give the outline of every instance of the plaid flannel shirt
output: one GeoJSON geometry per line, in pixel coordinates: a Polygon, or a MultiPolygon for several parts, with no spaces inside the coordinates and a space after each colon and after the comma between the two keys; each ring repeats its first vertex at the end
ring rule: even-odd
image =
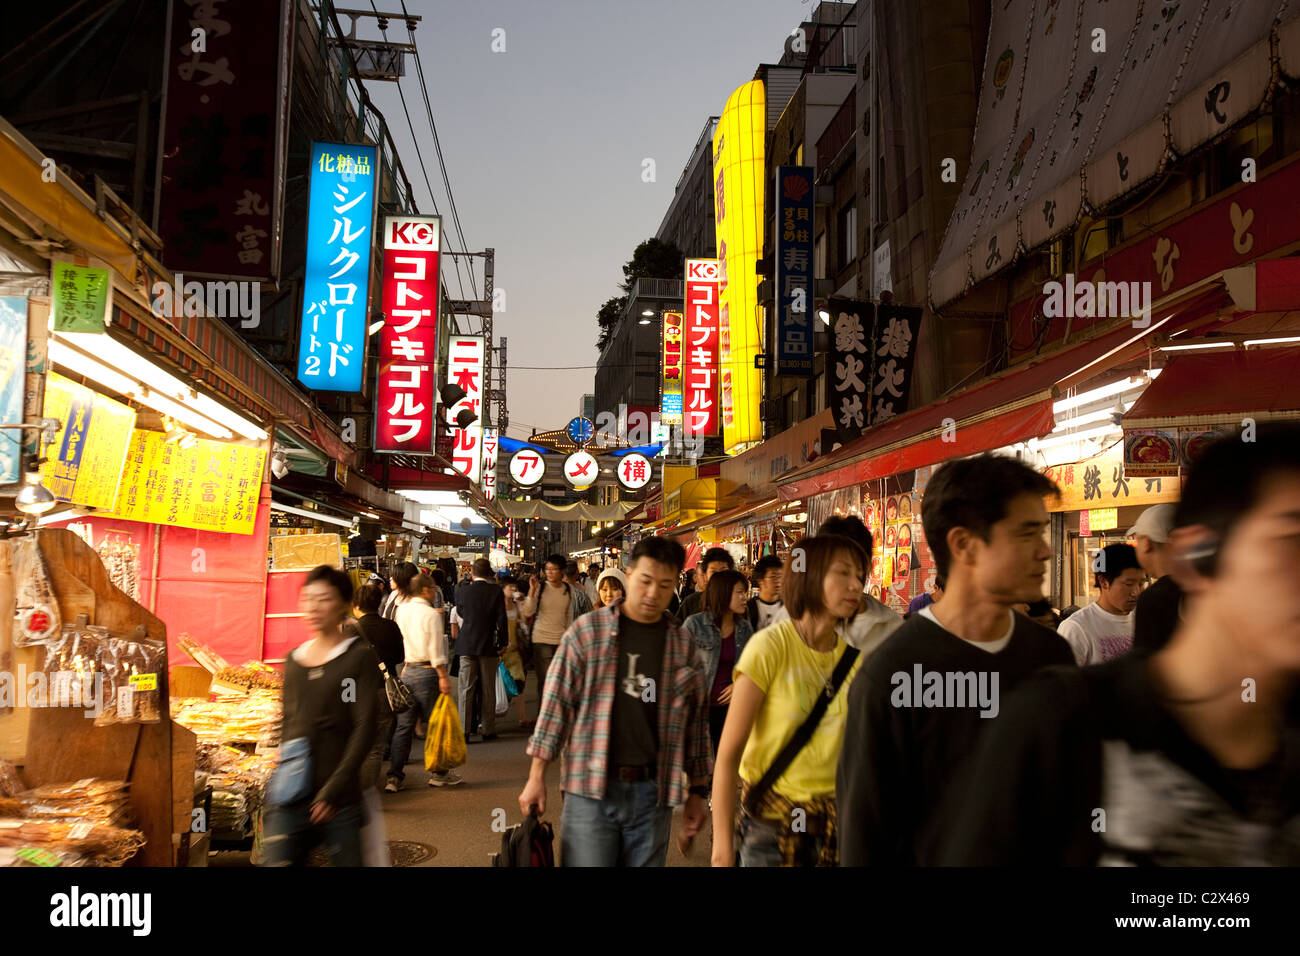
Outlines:
{"type": "MultiPolygon", "coordinates": [[[[596,800],[604,800],[610,772],[609,762],[613,705],[617,689],[618,633],[621,600],[581,617],[566,630],[549,668],[535,731],[526,750],[530,756],[553,762],[563,749],[561,790],[596,800]]],[[[656,688],[659,749],[658,770],[659,804],[674,807],[685,802],[688,788],[682,776],[709,778],[714,760],[708,731],[708,689],[704,665],[689,636],[665,614],[666,631],[663,672],[656,688]]]]}

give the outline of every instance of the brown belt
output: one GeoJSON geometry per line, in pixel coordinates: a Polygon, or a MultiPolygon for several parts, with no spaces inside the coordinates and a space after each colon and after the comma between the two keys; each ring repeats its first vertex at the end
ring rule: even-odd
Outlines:
{"type": "Polygon", "coordinates": [[[641,782],[655,779],[656,771],[654,767],[633,765],[635,766],[619,766],[615,768],[615,775],[620,782],[641,782]]]}

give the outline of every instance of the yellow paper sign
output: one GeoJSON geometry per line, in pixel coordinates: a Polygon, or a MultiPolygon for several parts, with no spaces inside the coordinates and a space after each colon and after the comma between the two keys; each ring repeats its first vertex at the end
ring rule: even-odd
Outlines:
{"type": "Polygon", "coordinates": [[[1066,512],[1136,505],[1147,505],[1178,501],[1180,497],[1180,481],[1175,477],[1131,478],[1125,474],[1122,447],[1117,445],[1103,455],[1077,463],[1048,468],[1045,472],[1061,489],[1061,500],[1048,499],[1048,509],[1052,512],[1066,512]]]}
{"type": "Polygon", "coordinates": [[[122,519],[228,533],[250,534],[254,532],[266,450],[201,439],[188,450],[167,442],[163,433],[136,429],[132,436],[114,516],[122,519]]]}
{"type": "Polygon", "coordinates": [[[86,507],[106,510],[114,507],[125,457],[137,414],[127,405],[107,398],[56,373],[51,373],[47,379],[44,402],[44,416],[58,419],[62,425],[54,444],[46,449],[47,463],[43,466],[42,482],[59,500],[86,507]]]}
{"type": "Polygon", "coordinates": [[[1089,526],[1092,531],[1099,531],[1112,530],[1118,527],[1117,509],[1112,508],[1089,510],[1089,526]]]}
{"type": "Polygon", "coordinates": [[[150,673],[148,674],[137,674],[129,676],[129,683],[132,688],[136,690],[157,690],[157,673],[150,673]]]}

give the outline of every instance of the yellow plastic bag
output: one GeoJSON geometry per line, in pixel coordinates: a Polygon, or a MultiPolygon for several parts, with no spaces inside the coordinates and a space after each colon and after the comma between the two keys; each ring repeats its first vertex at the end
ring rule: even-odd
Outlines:
{"type": "Polygon", "coordinates": [[[427,771],[446,771],[464,764],[467,758],[467,747],[456,707],[448,694],[441,694],[438,699],[428,722],[425,744],[425,766],[427,771]]]}

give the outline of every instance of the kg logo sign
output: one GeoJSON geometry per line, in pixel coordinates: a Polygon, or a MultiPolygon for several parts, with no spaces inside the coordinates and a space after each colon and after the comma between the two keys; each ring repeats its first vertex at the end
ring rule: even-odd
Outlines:
{"type": "Polygon", "coordinates": [[[688,281],[698,281],[715,282],[720,280],[719,260],[714,259],[687,259],[686,264],[686,277],[688,281]]]}
{"type": "Polygon", "coordinates": [[[439,250],[440,232],[440,217],[385,217],[384,249],[435,252],[439,250]]]}

